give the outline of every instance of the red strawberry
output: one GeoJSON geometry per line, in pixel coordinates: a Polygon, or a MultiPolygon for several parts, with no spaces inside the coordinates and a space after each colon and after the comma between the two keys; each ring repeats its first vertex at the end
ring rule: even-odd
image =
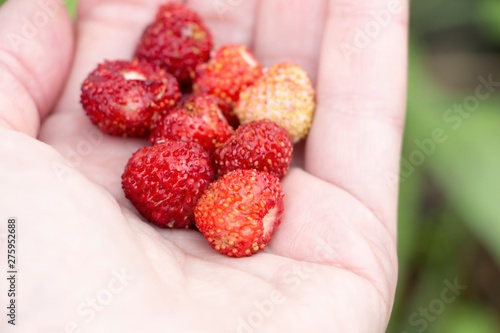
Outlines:
{"type": "Polygon", "coordinates": [[[107,61],[97,67],[87,78],[82,85],[81,104],[92,122],[104,132],[115,136],[144,137],[148,136],[153,113],[160,113],[170,109],[181,99],[178,83],[174,77],[150,64],[137,61],[130,62],[126,61],[107,61]]]}
{"type": "Polygon", "coordinates": [[[122,176],[122,186],[126,196],[147,220],[163,228],[187,228],[193,224],[193,212],[198,199],[213,179],[213,171],[208,153],[195,143],[189,142],[165,140],[165,142],[138,150],[129,160],[122,176]]]}
{"type": "Polygon", "coordinates": [[[281,63],[272,67],[260,77],[254,85],[242,91],[235,112],[242,124],[261,119],[270,119],[287,130],[293,141],[295,143],[306,136],[311,126],[315,107],[315,94],[314,89],[307,73],[303,69],[296,65],[288,63],[281,63]]]}
{"type": "Polygon", "coordinates": [[[160,7],[154,22],[149,25],[145,30],[136,50],[136,57],[153,63],[173,74],[179,81],[181,85],[189,85],[194,77],[196,67],[209,59],[211,50],[213,46],[213,42],[211,34],[198,15],[181,3],[171,2],[160,7]]]}
{"type": "Polygon", "coordinates": [[[239,98],[240,92],[253,84],[262,74],[262,67],[251,53],[245,46],[236,44],[230,44],[220,48],[209,62],[198,66],[193,89],[195,93],[207,93],[219,97],[221,101],[220,105],[221,109],[231,125],[237,127],[238,121],[234,113],[234,107],[239,98]]]}
{"type": "Polygon", "coordinates": [[[281,178],[287,173],[292,157],[293,145],[287,131],[273,122],[268,120],[260,120],[240,126],[232,137],[222,145],[217,148],[214,155],[214,161],[218,177],[236,169],[254,169],[267,172],[281,178]]]}
{"type": "Polygon", "coordinates": [[[215,250],[232,257],[250,256],[258,251],[263,250],[270,240],[274,229],[280,224],[284,208],[283,201],[284,195],[278,178],[265,172],[261,172],[254,170],[237,170],[227,174],[210,185],[198,201],[195,210],[195,219],[197,227],[215,250]]]}
{"type": "Polygon", "coordinates": [[[233,134],[233,130],[226,121],[217,105],[215,97],[208,96],[192,96],[185,101],[183,107],[179,108],[155,122],[152,128],[150,139],[153,144],[167,139],[189,141],[193,141],[201,145],[211,154],[215,149],[216,145],[225,142],[233,134]]]}

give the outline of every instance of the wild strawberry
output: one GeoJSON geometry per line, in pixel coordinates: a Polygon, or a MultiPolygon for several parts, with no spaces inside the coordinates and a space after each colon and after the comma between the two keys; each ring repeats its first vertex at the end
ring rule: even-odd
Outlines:
{"type": "Polygon", "coordinates": [[[269,120],[260,120],[240,126],[232,137],[222,145],[217,148],[214,155],[214,163],[217,171],[217,175],[220,176],[237,169],[254,169],[268,172],[280,178],[286,175],[292,158],[293,146],[290,137],[284,128],[269,120]]]}
{"type": "Polygon", "coordinates": [[[274,230],[280,223],[284,208],[283,201],[284,195],[278,178],[270,174],[253,170],[237,170],[227,174],[210,185],[198,201],[195,210],[195,219],[197,227],[215,250],[232,257],[250,256],[260,250],[264,249],[270,240],[274,230]]]}
{"type": "Polygon", "coordinates": [[[170,2],[160,7],[154,22],[149,25],[145,30],[136,49],[136,57],[143,60],[149,61],[166,70],[177,78],[181,85],[189,85],[194,77],[196,67],[209,59],[210,53],[213,46],[213,42],[211,34],[198,15],[183,4],[175,2],[170,2]]]}
{"type": "Polygon", "coordinates": [[[182,97],[177,81],[174,77],[150,64],[136,60],[131,62],[125,61],[107,61],[97,67],[87,78],[83,83],[81,89],[81,104],[92,122],[104,132],[115,136],[148,137],[152,114],[156,112],[160,113],[165,112],[174,106],[182,97]]]}
{"type": "Polygon", "coordinates": [[[233,130],[226,121],[217,105],[215,97],[207,95],[205,96],[190,96],[184,103],[183,107],[179,108],[156,121],[152,128],[150,139],[153,144],[167,139],[189,141],[193,141],[201,145],[211,154],[215,149],[216,145],[224,142],[233,134],[233,130]]]}
{"type": "Polygon", "coordinates": [[[293,144],[306,136],[311,126],[315,107],[315,92],[307,73],[299,66],[288,63],[282,63],[272,67],[260,77],[254,85],[242,91],[239,101],[234,111],[242,124],[261,119],[270,119],[287,130],[292,139],[293,144]]]}
{"type": "Polygon", "coordinates": [[[235,104],[239,99],[240,92],[253,84],[262,74],[262,68],[256,59],[244,45],[231,44],[222,47],[216,51],[214,56],[208,63],[198,66],[195,80],[193,88],[194,93],[206,93],[216,96],[221,99],[220,107],[230,124],[236,127],[239,123],[234,113],[234,108],[235,104]]]}
{"type": "Polygon", "coordinates": [[[187,228],[193,224],[193,212],[198,199],[213,179],[213,171],[208,153],[200,146],[195,143],[189,142],[167,140],[159,144],[138,150],[129,160],[122,176],[122,186],[126,196],[143,216],[150,222],[162,228],[187,228]]]}

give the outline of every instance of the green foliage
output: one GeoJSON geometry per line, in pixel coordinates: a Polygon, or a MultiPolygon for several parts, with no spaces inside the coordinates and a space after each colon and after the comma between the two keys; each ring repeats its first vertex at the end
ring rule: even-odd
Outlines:
{"type": "Polygon", "coordinates": [[[469,303],[457,301],[457,303],[454,307],[454,313],[445,311],[440,319],[433,326],[433,332],[474,333],[487,333],[498,332],[498,324],[495,318],[495,314],[490,310],[473,303],[469,303]]]}
{"type": "MultiPolygon", "coordinates": [[[[471,57],[489,48],[492,57],[500,40],[500,3],[496,0],[442,0],[438,1],[423,0],[413,3],[411,45],[409,75],[408,108],[404,148],[402,158],[413,167],[410,173],[406,164],[402,165],[403,174],[400,194],[399,217],[399,247],[400,277],[395,306],[388,333],[417,332],[425,326],[417,327],[410,317],[439,298],[444,287],[443,281],[457,278],[468,286],[467,291],[446,307],[445,311],[433,320],[426,322],[425,332],[492,333],[500,331],[498,310],[485,303],[475,293],[475,289],[489,286],[475,286],[471,276],[470,266],[474,264],[463,259],[473,256],[471,249],[480,245],[500,265],[500,87],[496,87],[489,97],[482,100],[470,112],[464,107],[462,113],[452,111],[455,105],[463,105],[465,101],[474,101],[475,91],[480,84],[479,76],[486,78],[491,74],[494,81],[500,82],[500,75],[496,74],[494,69],[470,74],[476,76],[469,80],[470,89],[459,89],[444,85],[429,65],[428,37],[453,32],[471,31],[476,34],[475,39],[463,37],[461,49],[455,52],[462,55],[465,51],[471,57]],[[441,142],[429,141],[437,129],[441,130],[445,139],[441,142]],[[419,161],[415,156],[424,156],[419,161]],[[428,146],[421,148],[424,141],[428,146]]],[[[466,72],[469,68],[454,68],[455,73],[466,72]]],[[[446,55],[452,59],[453,53],[448,50],[446,55]]]]}
{"type": "Polygon", "coordinates": [[[477,17],[480,22],[482,22],[482,27],[484,31],[487,35],[498,43],[500,43],[500,2],[497,0],[483,0],[479,2],[479,8],[477,17]]]}
{"type": "MultiPolygon", "coordinates": [[[[500,154],[496,153],[500,150],[500,139],[498,135],[498,130],[500,126],[500,106],[494,98],[494,94],[500,95],[500,86],[496,88],[489,100],[481,101],[475,111],[468,112],[464,106],[464,114],[452,113],[457,122],[450,122],[451,117],[446,117],[445,113],[455,105],[463,105],[467,98],[476,98],[474,89],[469,96],[447,96],[444,92],[439,97],[429,91],[434,88],[418,60],[419,55],[414,53],[411,58],[410,77],[408,126],[410,133],[418,133],[418,140],[424,140],[430,137],[430,133],[437,128],[443,129],[448,139],[444,143],[436,144],[436,150],[427,157],[426,165],[436,180],[446,193],[447,198],[461,215],[469,228],[491,249],[493,255],[500,261],[500,208],[498,195],[500,187],[500,178],[498,174],[500,169],[500,154]]],[[[500,78],[493,78],[500,83],[500,78]]],[[[476,85],[482,85],[479,80],[476,85]]]]}

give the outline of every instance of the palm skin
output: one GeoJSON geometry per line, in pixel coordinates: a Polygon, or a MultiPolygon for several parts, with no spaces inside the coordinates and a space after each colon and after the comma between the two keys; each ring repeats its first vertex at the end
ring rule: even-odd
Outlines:
{"type": "MultiPolygon", "coordinates": [[[[338,46],[355,29],[370,21],[369,9],[385,8],[385,1],[360,1],[356,6],[346,1],[221,1],[226,7],[213,6],[215,2],[202,0],[188,1],[190,6],[200,11],[213,31],[218,45],[234,41],[250,45],[265,65],[285,60],[297,62],[306,68],[317,83],[317,115],[307,142],[299,147],[294,166],[284,180],[285,215],[266,251],[249,258],[233,259],[217,254],[196,230],[161,230],[144,222],[123,195],[119,178],[130,155],[148,142],[101,135],[87,119],[78,102],[80,85],[87,73],[104,59],[130,58],[139,35],[161,0],[131,0],[125,1],[81,0],[74,54],[69,20],[61,10],[32,42],[15,51],[0,52],[1,70],[15,64],[0,83],[4,104],[0,113],[0,154],[5,163],[1,163],[0,211],[18,218],[19,278],[18,327],[6,326],[6,332],[193,332],[383,332],[389,319],[397,277],[396,228],[397,187],[386,175],[397,175],[404,107],[407,3],[386,29],[364,50],[347,59],[338,46]],[[44,50],[42,59],[34,57],[32,51],[35,46],[44,50]],[[129,279],[116,280],[125,271],[129,279]]],[[[31,15],[40,10],[32,0],[17,0],[2,7],[0,15],[31,15]]],[[[0,20],[2,32],[8,30],[10,22],[0,20]]]]}

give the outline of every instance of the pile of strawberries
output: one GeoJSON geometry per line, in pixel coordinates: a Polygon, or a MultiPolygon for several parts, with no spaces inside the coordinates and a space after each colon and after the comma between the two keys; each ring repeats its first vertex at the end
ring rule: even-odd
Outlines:
{"type": "Polygon", "coordinates": [[[135,152],[126,165],[122,178],[122,185],[125,195],[148,221],[162,228],[197,228],[217,251],[232,257],[250,256],[266,247],[276,226],[280,224],[284,208],[280,179],[286,175],[292,158],[293,144],[305,138],[311,125],[315,106],[314,90],[306,72],[297,65],[282,62],[264,70],[248,49],[241,45],[226,45],[214,52],[212,35],[197,14],[182,4],[173,2],[161,6],[154,20],[145,30],[138,44],[133,61],[104,61],[89,75],[82,85],[81,103],[91,121],[105,133],[116,136],[149,138],[152,144],[135,152]]]}

